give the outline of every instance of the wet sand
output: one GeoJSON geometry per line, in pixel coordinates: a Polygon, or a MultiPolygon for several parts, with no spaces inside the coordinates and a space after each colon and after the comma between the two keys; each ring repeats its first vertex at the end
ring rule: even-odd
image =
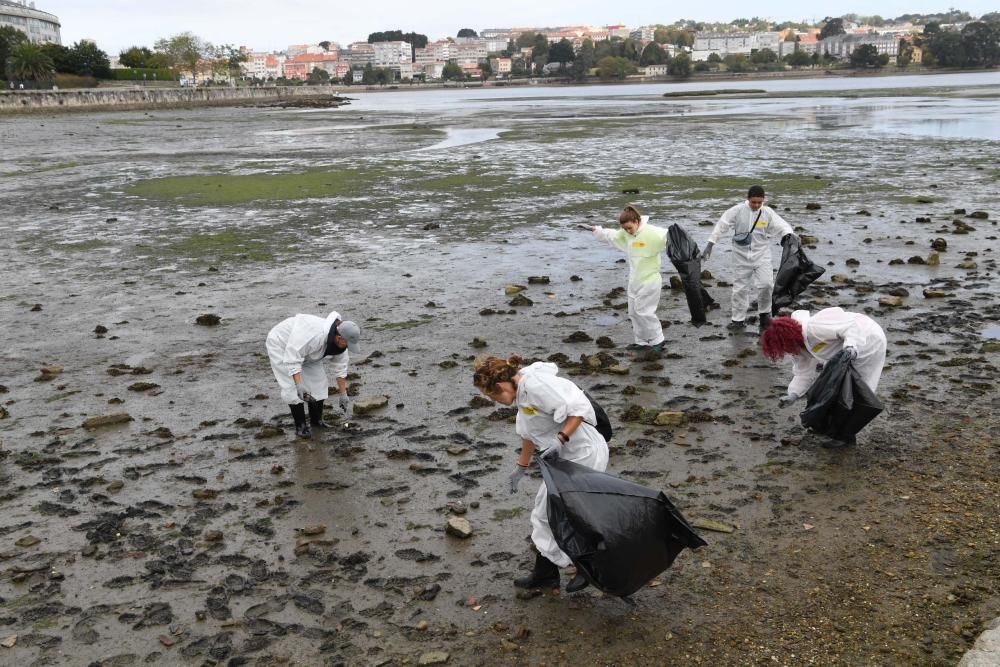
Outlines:
{"type": "Polygon", "coordinates": [[[996,278],[996,141],[897,136],[893,145],[910,160],[875,151],[861,129],[870,110],[746,118],[587,121],[587,108],[570,120],[527,128],[509,114],[324,116],[244,110],[45,118],[1,127],[12,149],[2,157],[4,259],[0,503],[0,641],[0,664],[321,664],[472,664],[953,664],[999,609],[996,340],[984,336],[1000,319],[996,278]],[[791,370],[759,357],[755,335],[728,333],[728,251],[714,254],[706,287],[722,305],[701,329],[689,325],[683,294],[665,287],[660,309],[669,344],[662,361],[631,360],[619,256],[570,224],[606,220],[621,205],[628,175],[701,173],[711,182],[643,181],[639,201],[660,223],[680,222],[702,243],[705,222],[734,201],[721,174],[738,174],[749,155],[754,176],[786,187],[774,203],[800,233],[817,237],[809,252],[828,272],[799,304],[812,309],[835,305],[871,314],[888,333],[889,354],[879,393],[888,407],[850,449],[826,449],[799,428],[796,409],[777,409],[791,370]],[[510,580],[531,566],[528,517],[538,476],[512,497],[505,488],[518,442],[506,412],[474,400],[470,360],[483,351],[552,360],[606,407],[616,428],[609,471],[665,491],[690,520],[719,521],[734,532],[700,531],[710,545],[684,555],[628,604],[597,594],[517,596],[510,580]],[[335,310],[360,322],[366,355],[353,363],[349,383],[356,400],[385,394],[388,406],[305,440],[296,440],[263,352],[266,330],[289,314],[335,310]],[[353,175],[354,193],[321,178],[251,181],[276,196],[268,200],[234,201],[248,181],[207,179],[280,176],[316,166],[353,175]],[[452,128],[516,128],[492,141],[425,152],[452,128]],[[685,413],[679,427],[625,420],[632,406],[685,413]],[[767,156],[783,135],[815,151],[805,174],[796,155],[767,156]],[[475,531],[466,541],[445,534],[447,517],[461,513],[475,531]],[[334,123],[340,133],[255,134],[334,123]],[[566,340],[574,331],[611,338],[616,348],[566,340]],[[652,146],[648,165],[623,152],[631,140],[652,146]],[[121,424],[85,429],[85,419],[126,413],[121,424]],[[938,237],[948,243],[937,266],[907,262],[928,259],[938,237]],[[331,188],[304,199],[285,195],[285,187],[331,188]],[[511,285],[523,285],[532,305],[511,306],[511,285]],[[216,327],[195,324],[204,313],[222,318],[216,327]],[[541,190],[554,177],[577,188],[541,190]],[[157,179],[204,174],[204,183],[157,179]],[[489,175],[517,174],[508,189],[489,175]],[[540,200],[553,214],[538,226],[540,200]],[[686,161],[673,171],[667,149],[686,161]],[[824,187],[805,187],[815,172],[824,187]],[[901,306],[878,303],[895,293],[901,306]]]}

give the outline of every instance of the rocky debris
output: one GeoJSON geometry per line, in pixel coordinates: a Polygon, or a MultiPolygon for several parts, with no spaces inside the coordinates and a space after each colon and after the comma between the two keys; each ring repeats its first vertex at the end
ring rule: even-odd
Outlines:
{"type": "Polygon", "coordinates": [[[128,413],[113,413],[113,414],[88,418],[83,422],[82,427],[88,430],[93,430],[108,426],[123,424],[134,420],[128,413]]]}
{"type": "Polygon", "coordinates": [[[40,312],[44,309],[43,308],[41,304],[35,304],[28,310],[31,312],[40,312]]]}
{"type": "Polygon", "coordinates": [[[436,222],[431,222],[426,224],[421,228],[425,231],[435,230],[440,228],[440,224],[436,222]]]}
{"type": "Polygon", "coordinates": [[[684,288],[683,281],[679,277],[675,275],[670,275],[669,281],[670,289],[676,291],[682,291],[684,288]]]}
{"type": "MultiPolygon", "coordinates": [[[[818,242],[818,238],[815,236],[804,234],[800,234],[800,240],[802,245],[809,246],[815,246],[818,242]]],[[[723,286],[721,282],[717,285],[723,286]]]]}
{"type": "Polygon", "coordinates": [[[50,365],[41,368],[38,376],[34,378],[34,382],[46,382],[51,381],[63,373],[64,369],[62,366],[54,365],[50,365]]]}
{"type": "Polygon", "coordinates": [[[37,545],[42,541],[33,535],[28,535],[23,537],[16,540],[15,545],[19,547],[25,548],[37,545]]]}
{"type": "Polygon", "coordinates": [[[488,343],[486,339],[481,337],[476,336],[478,337],[474,337],[470,344],[474,348],[483,348],[487,347],[488,343]]]}
{"type": "Polygon", "coordinates": [[[654,419],[654,424],[664,426],[680,426],[686,422],[686,418],[683,412],[671,411],[665,411],[657,413],[654,419]]]}
{"type": "Polygon", "coordinates": [[[805,205],[805,209],[808,210],[820,210],[822,206],[818,203],[812,202],[810,202],[805,205]]]}
{"type": "Polygon", "coordinates": [[[958,220],[954,220],[952,233],[960,235],[968,234],[968,233],[976,231],[975,228],[962,221],[958,220]]]}
{"type": "Polygon", "coordinates": [[[528,276],[528,284],[549,284],[550,280],[549,276],[528,276]]]}
{"type": "Polygon", "coordinates": [[[923,257],[919,256],[913,256],[907,259],[907,264],[916,265],[922,265],[927,264],[923,257]]]}
{"type": "Polygon", "coordinates": [[[268,439],[284,435],[284,431],[279,427],[272,425],[264,425],[254,436],[255,439],[268,439]]]}
{"type": "Polygon", "coordinates": [[[966,258],[958,264],[955,268],[966,270],[973,270],[977,269],[977,263],[970,258],[966,258]]]}
{"type": "Polygon", "coordinates": [[[724,533],[733,533],[736,529],[736,527],[725,523],[705,518],[696,518],[690,521],[690,522],[693,527],[701,529],[724,533]]]}
{"type": "Polygon", "coordinates": [[[968,214],[969,218],[985,220],[989,219],[989,214],[985,211],[978,210],[968,214]]]}
{"type": "Polygon", "coordinates": [[[937,289],[929,288],[925,288],[923,291],[923,296],[928,299],[943,298],[947,297],[948,295],[945,291],[937,289]]]}
{"type": "Polygon", "coordinates": [[[218,326],[221,322],[221,317],[215,314],[207,313],[198,316],[195,321],[196,325],[207,326],[218,326]]]}
{"type": "Polygon", "coordinates": [[[387,406],[389,401],[389,397],[385,395],[378,395],[380,396],[369,397],[357,400],[353,404],[353,413],[357,416],[363,416],[387,406]]]}
{"type": "Polygon", "coordinates": [[[903,298],[896,296],[883,296],[879,298],[879,305],[883,307],[899,307],[903,305],[903,298]]]}
{"type": "Polygon", "coordinates": [[[940,262],[940,255],[936,252],[931,252],[928,256],[926,261],[926,265],[931,266],[939,266],[940,262]]]}
{"type": "Polygon", "coordinates": [[[137,382],[128,386],[128,391],[139,392],[144,392],[159,389],[160,385],[155,383],[149,382],[137,382]]]}
{"type": "Polygon", "coordinates": [[[532,306],[534,302],[529,298],[523,294],[518,293],[509,303],[509,305],[517,307],[532,306]]]}
{"type": "Polygon", "coordinates": [[[600,336],[596,341],[597,347],[604,349],[612,349],[616,347],[616,345],[610,337],[606,336],[600,336]]]}
{"type": "Polygon", "coordinates": [[[593,338],[585,332],[580,330],[574,332],[562,340],[565,343],[591,342],[593,338]]]}
{"type": "Polygon", "coordinates": [[[430,651],[420,654],[418,661],[418,665],[424,666],[445,664],[449,661],[450,655],[447,651],[430,651]]]}
{"type": "Polygon", "coordinates": [[[931,243],[931,249],[940,252],[946,251],[947,247],[947,241],[942,238],[935,238],[931,243]]]}
{"type": "Polygon", "coordinates": [[[513,284],[505,286],[504,290],[506,295],[511,296],[519,293],[527,289],[527,287],[523,285],[517,285],[513,284]]]}
{"type": "Polygon", "coordinates": [[[0,420],[5,419],[9,417],[9,413],[5,407],[1,406],[0,407],[0,420]]]}
{"type": "Polygon", "coordinates": [[[849,258],[845,261],[845,265],[855,267],[860,266],[861,262],[858,259],[854,258],[849,258]]]}
{"type": "Polygon", "coordinates": [[[453,516],[448,518],[446,526],[446,533],[453,536],[463,539],[471,538],[473,531],[470,522],[466,519],[462,517],[453,516]]]}

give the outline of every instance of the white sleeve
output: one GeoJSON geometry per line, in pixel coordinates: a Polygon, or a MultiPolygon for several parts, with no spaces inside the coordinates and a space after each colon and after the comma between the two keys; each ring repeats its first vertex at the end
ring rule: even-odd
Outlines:
{"type": "Polygon", "coordinates": [[[856,315],[837,307],[822,309],[810,318],[808,325],[811,335],[820,340],[829,341],[842,340],[844,347],[853,347],[857,349],[865,339],[864,334],[858,324],[856,315]]]}
{"type": "Polygon", "coordinates": [[[769,208],[769,218],[768,233],[771,238],[783,238],[785,235],[794,233],[792,228],[789,223],[782,218],[777,212],[769,208]]]}
{"type": "Polygon", "coordinates": [[[708,238],[709,243],[717,244],[723,235],[728,235],[735,223],[735,213],[739,207],[732,207],[725,212],[718,220],[708,238]]]}
{"type": "Polygon", "coordinates": [[[804,350],[800,354],[792,355],[793,369],[793,377],[788,387],[788,395],[797,397],[804,396],[818,375],[816,368],[816,360],[807,352],[804,350]]]}
{"type": "Polygon", "coordinates": [[[349,364],[349,353],[346,349],[343,353],[331,357],[331,368],[336,378],[346,378],[349,364]]]}
{"type": "Polygon", "coordinates": [[[583,392],[573,383],[562,378],[553,377],[547,381],[539,381],[532,384],[531,389],[531,395],[532,403],[541,411],[552,415],[553,420],[560,425],[570,416],[578,416],[587,420],[592,409],[589,401],[583,392]]]}
{"type": "Polygon", "coordinates": [[[596,239],[604,241],[613,247],[623,251],[627,251],[627,246],[624,240],[624,230],[607,229],[600,226],[595,226],[592,233],[596,239]]]}

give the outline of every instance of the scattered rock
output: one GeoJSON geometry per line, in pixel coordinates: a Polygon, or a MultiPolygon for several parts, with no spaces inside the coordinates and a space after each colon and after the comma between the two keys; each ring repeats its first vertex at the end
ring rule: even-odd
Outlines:
{"type": "Polygon", "coordinates": [[[716,532],[729,533],[733,533],[737,527],[710,519],[700,518],[695,518],[690,522],[693,527],[716,532]]]}
{"type": "Polygon", "coordinates": [[[680,291],[684,289],[683,282],[679,277],[675,275],[671,275],[669,280],[671,289],[676,291],[680,291]]]}
{"type": "Polygon", "coordinates": [[[942,252],[947,249],[947,241],[942,238],[935,238],[931,243],[931,249],[937,251],[942,252]]]}
{"type": "Polygon", "coordinates": [[[977,268],[977,263],[971,259],[967,258],[958,264],[956,268],[960,269],[969,270],[973,270],[977,268]]]}
{"type": "Polygon", "coordinates": [[[684,413],[675,411],[665,411],[657,414],[653,421],[656,425],[667,426],[681,426],[686,420],[684,413]]]}
{"type": "Polygon", "coordinates": [[[969,218],[985,220],[989,218],[988,212],[979,210],[981,211],[974,211],[968,214],[969,218]]]}
{"type": "MultiPolygon", "coordinates": [[[[818,237],[804,234],[800,234],[800,239],[801,243],[806,246],[815,246],[818,242],[818,237]]],[[[720,282],[719,286],[722,286],[720,282]]]]}
{"type": "Polygon", "coordinates": [[[549,276],[528,276],[528,284],[549,284],[550,280],[549,276]]]}
{"type": "Polygon", "coordinates": [[[574,332],[562,340],[565,343],[589,342],[594,339],[584,331],[574,331],[574,332]]]}
{"type": "Polygon", "coordinates": [[[449,659],[450,655],[448,652],[442,651],[432,651],[421,654],[418,660],[418,664],[422,666],[429,665],[438,665],[447,663],[449,659]]]}
{"type": "Polygon", "coordinates": [[[466,539],[472,536],[473,532],[471,525],[468,520],[462,517],[453,516],[448,519],[446,527],[446,533],[462,539],[466,539]]]}
{"type": "Polygon", "coordinates": [[[934,298],[945,298],[948,294],[942,290],[928,288],[923,290],[924,297],[929,299],[934,298]]]}
{"type": "Polygon", "coordinates": [[[510,296],[521,292],[527,289],[527,287],[522,285],[507,285],[504,289],[506,295],[510,296]]]}
{"type": "Polygon", "coordinates": [[[191,495],[195,498],[201,500],[207,500],[214,499],[218,496],[219,492],[218,490],[206,488],[200,488],[198,489],[193,489],[191,495]]]}
{"type": "Polygon", "coordinates": [[[108,328],[102,325],[97,325],[94,330],[93,332],[96,334],[101,335],[108,333],[108,328]]]}
{"type": "Polygon", "coordinates": [[[902,306],[903,302],[903,298],[896,296],[883,296],[879,298],[879,305],[885,307],[897,307],[902,306]]]}
{"type": "Polygon", "coordinates": [[[42,541],[40,539],[32,535],[28,535],[19,539],[15,542],[16,546],[24,548],[33,546],[38,544],[42,541]]]}
{"type": "Polygon", "coordinates": [[[358,400],[353,403],[353,413],[358,416],[368,414],[376,410],[386,407],[389,401],[389,397],[385,395],[381,395],[373,397],[358,400]]]}
{"type": "Polygon", "coordinates": [[[604,349],[612,349],[616,347],[615,343],[610,337],[606,336],[600,336],[596,341],[597,347],[604,349]]]}
{"type": "Polygon", "coordinates": [[[509,305],[514,306],[533,306],[533,301],[529,298],[524,295],[519,293],[509,302],[509,305]]]}
{"type": "Polygon", "coordinates": [[[849,258],[844,262],[848,266],[853,266],[855,267],[860,265],[860,261],[857,259],[853,258],[849,258]]]}
{"type": "Polygon", "coordinates": [[[818,203],[812,202],[810,202],[805,205],[805,209],[808,210],[820,210],[822,206],[818,203]]]}
{"type": "Polygon", "coordinates": [[[139,392],[143,392],[161,388],[160,385],[150,382],[138,382],[132,384],[127,387],[129,391],[139,392]]]}
{"type": "Polygon", "coordinates": [[[53,380],[61,374],[64,369],[62,366],[54,365],[46,366],[40,369],[40,375],[33,379],[36,382],[45,382],[53,380]]]}
{"type": "Polygon", "coordinates": [[[215,326],[221,324],[221,316],[209,313],[207,314],[203,314],[198,316],[195,321],[197,325],[206,326],[215,326]]]}
{"type": "Polygon", "coordinates": [[[82,423],[83,429],[92,430],[107,426],[116,425],[130,422],[134,419],[127,413],[116,413],[108,415],[88,418],[82,423]]]}
{"type": "Polygon", "coordinates": [[[440,224],[436,222],[432,222],[425,224],[422,229],[425,231],[427,231],[441,228],[440,227],[440,224]]]}
{"type": "Polygon", "coordinates": [[[936,266],[940,265],[940,255],[936,252],[931,252],[926,261],[927,266],[936,266]]]}
{"type": "Polygon", "coordinates": [[[835,283],[850,283],[850,278],[843,274],[835,274],[831,276],[830,280],[835,283]]]}
{"type": "Polygon", "coordinates": [[[474,348],[483,348],[487,347],[488,343],[486,339],[481,337],[476,336],[478,337],[474,337],[470,344],[474,348]]]}
{"type": "Polygon", "coordinates": [[[888,295],[902,297],[906,297],[910,296],[909,291],[902,287],[896,287],[885,291],[888,295]]]}

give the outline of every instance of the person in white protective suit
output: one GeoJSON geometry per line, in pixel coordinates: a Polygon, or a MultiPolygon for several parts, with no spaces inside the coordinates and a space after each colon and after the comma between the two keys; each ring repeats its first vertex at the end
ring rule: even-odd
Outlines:
{"type": "Polygon", "coordinates": [[[884,331],[874,320],[863,314],[845,311],[838,306],[821,310],[813,315],[804,310],[794,311],[790,317],[775,317],[761,336],[761,352],[769,359],[777,361],[788,355],[792,357],[793,375],[785,397],[778,403],[782,408],[804,397],[818,375],[817,361],[824,364],[845,351],[852,357],[852,365],[873,393],[877,390],[886,357],[887,340],[884,331]]]}
{"type": "Polygon", "coordinates": [[[270,330],[265,345],[274,375],[281,389],[281,397],[289,405],[295,424],[296,436],[311,437],[311,426],[325,428],[329,426],[322,418],[324,400],[329,396],[329,383],[322,361],[326,357],[331,357],[338,388],[340,408],[348,415],[351,405],[345,389],[349,355],[360,353],[360,328],[353,321],[342,321],[339,312],[333,311],[325,319],[311,314],[298,314],[279,323],[270,330]],[[308,404],[309,422],[305,418],[305,404],[308,404]]]}
{"type": "MultiPolygon", "coordinates": [[[[509,480],[511,493],[516,493],[518,484],[530,465],[535,448],[544,449],[543,456],[566,459],[602,472],[607,468],[609,454],[608,445],[596,428],[596,417],[593,407],[584,392],[571,381],[557,376],[558,368],[554,363],[537,362],[521,368],[522,360],[515,355],[506,360],[491,355],[476,360],[474,383],[483,395],[503,405],[517,405],[516,432],[522,439],[520,454],[509,480]]],[[[514,580],[514,585],[521,588],[558,587],[560,580],[559,568],[571,565],[571,559],[558,547],[548,522],[546,486],[543,481],[536,495],[531,516],[532,540],[538,551],[533,569],[528,575],[514,580]]],[[[577,592],[589,584],[582,575],[577,574],[566,586],[567,592],[577,592]]]]}
{"type": "Polygon", "coordinates": [[[749,188],[746,201],[730,208],[721,216],[710,234],[702,255],[703,263],[708,261],[715,245],[725,236],[732,235],[733,258],[733,278],[731,302],[732,314],[728,329],[738,331],[743,329],[750,301],[752,287],[756,285],[760,332],[766,328],[771,319],[773,285],[774,281],[771,254],[771,246],[774,242],[793,232],[791,226],[772,209],[764,204],[765,192],[763,186],[755,185],[749,188]]]}
{"type": "Polygon", "coordinates": [[[619,215],[619,229],[606,229],[600,226],[589,227],[595,237],[626,253],[629,272],[627,286],[628,313],[633,327],[634,341],[628,348],[634,350],[643,350],[658,354],[662,352],[665,340],[661,324],[656,312],[662,291],[661,263],[660,257],[666,246],[667,230],[649,223],[649,216],[643,216],[637,206],[628,204],[619,215]]]}

